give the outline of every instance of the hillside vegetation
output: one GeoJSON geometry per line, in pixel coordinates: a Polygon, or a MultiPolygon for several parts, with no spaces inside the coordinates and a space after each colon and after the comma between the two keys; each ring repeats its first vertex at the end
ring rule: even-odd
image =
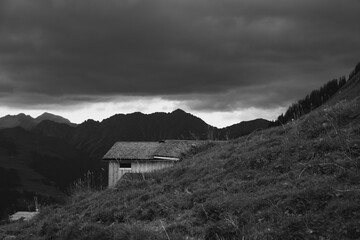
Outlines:
{"type": "Polygon", "coordinates": [[[62,117],[46,113],[34,119],[29,116],[22,114],[0,118],[0,178],[5,180],[0,183],[0,211],[0,220],[7,219],[8,214],[21,210],[27,210],[33,201],[33,196],[38,196],[40,203],[63,202],[64,193],[71,183],[89,170],[96,174],[92,177],[98,185],[107,181],[107,166],[100,160],[116,141],[156,141],[166,139],[178,139],[233,138],[248,134],[256,129],[269,127],[270,121],[260,119],[240,123],[223,129],[219,129],[210,126],[202,120],[179,109],[170,113],[162,113],[144,114],[140,113],[126,114],[117,114],[101,122],[90,120],[76,126],[67,123],[62,117]],[[4,125],[18,127],[1,129],[4,125]],[[31,130],[27,129],[27,125],[31,130]]]}
{"type": "Polygon", "coordinates": [[[360,63],[358,63],[350,74],[347,81],[345,76],[339,77],[339,79],[334,79],[326,83],[318,89],[313,91],[305,97],[294,103],[290,106],[288,108],[284,114],[281,114],[273,124],[273,125],[278,126],[299,118],[304,115],[319,107],[326,105],[332,105],[342,100],[347,100],[352,99],[360,95],[360,63]]]}
{"type": "Polygon", "coordinates": [[[9,224],[0,227],[0,239],[11,236],[21,239],[215,239],[360,239],[360,142],[360,101],[356,99],[351,101],[344,101],[313,112],[283,126],[255,132],[247,136],[227,142],[215,143],[209,142],[207,146],[190,154],[183,161],[171,168],[142,176],[128,175],[122,179],[114,189],[92,190],[79,182],[65,206],[46,206],[37,218],[29,222],[9,224]]]}
{"type": "Polygon", "coordinates": [[[313,91],[305,97],[297,102],[292,104],[287,110],[285,114],[281,114],[275,122],[275,125],[279,125],[284,124],[295,119],[297,119],[304,115],[321,106],[334,96],[346,83],[346,77],[341,77],[338,79],[334,79],[328,82],[318,89],[313,91]]]}

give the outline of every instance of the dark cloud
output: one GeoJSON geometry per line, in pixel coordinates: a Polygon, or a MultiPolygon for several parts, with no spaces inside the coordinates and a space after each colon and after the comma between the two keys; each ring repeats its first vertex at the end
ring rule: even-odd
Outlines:
{"type": "MultiPolygon", "coordinates": [[[[225,92],[209,94],[189,94],[185,96],[168,96],[169,99],[174,100],[182,99],[190,108],[199,111],[229,111],[240,110],[251,107],[255,107],[263,109],[273,109],[283,105],[284,104],[290,104],[293,98],[292,94],[295,92],[300,92],[299,96],[295,96],[295,99],[302,97],[303,93],[310,92],[311,86],[306,86],[301,83],[294,81],[288,82],[287,87],[283,87],[283,82],[274,82],[257,86],[237,88],[237,89],[229,90],[225,92]]],[[[313,86],[314,89],[317,86],[313,86]]]]}
{"type": "Polygon", "coordinates": [[[120,95],[137,96],[160,96],[187,101],[190,106],[196,109],[235,109],[251,106],[263,108],[281,105],[302,96],[307,92],[342,74],[347,74],[360,59],[360,28],[359,1],[351,0],[344,1],[332,0],[304,1],[286,0],[221,0],[121,0],[100,1],[96,0],[0,0],[0,94],[0,99],[8,105],[57,103],[72,104],[88,101],[95,101],[120,95]]]}

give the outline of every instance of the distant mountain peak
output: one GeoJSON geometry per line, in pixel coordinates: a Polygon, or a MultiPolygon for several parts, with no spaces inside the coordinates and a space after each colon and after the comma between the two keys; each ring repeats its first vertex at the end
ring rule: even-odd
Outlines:
{"type": "Polygon", "coordinates": [[[43,121],[47,120],[52,121],[58,123],[67,124],[71,126],[74,126],[75,124],[70,122],[69,120],[60,116],[56,115],[46,112],[35,118],[32,117],[23,113],[20,113],[16,115],[7,115],[3,117],[0,117],[0,129],[19,127],[21,127],[27,130],[31,130],[32,129],[38,124],[43,121]]]}
{"type": "Polygon", "coordinates": [[[3,117],[0,118],[0,129],[11,128],[17,127],[19,126],[23,128],[28,130],[35,126],[34,120],[32,117],[23,113],[21,113],[17,115],[7,115],[3,117]]]}
{"type": "Polygon", "coordinates": [[[185,112],[185,114],[187,113],[183,110],[179,108],[170,113],[175,114],[184,114],[185,112]]]}
{"type": "Polygon", "coordinates": [[[19,117],[24,118],[33,118],[29,115],[27,115],[23,113],[20,113],[16,115],[11,115],[9,114],[3,117],[4,118],[21,118],[19,117]]]}
{"type": "Polygon", "coordinates": [[[44,112],[44,113],[35,118],[36,123],[39,123],[45,120],[48,120],[53,121],[59,123],[66,123],[64,124],[74,125],[71,121],[61,116],[53,114],[48,112],[44,112]]]}
{"type": "Polygon", "coordinates": [[[55,115],[48,112],[45,112],[43,113],[37,117],[37,118],[45,116],[55,116],[55,115]]]}

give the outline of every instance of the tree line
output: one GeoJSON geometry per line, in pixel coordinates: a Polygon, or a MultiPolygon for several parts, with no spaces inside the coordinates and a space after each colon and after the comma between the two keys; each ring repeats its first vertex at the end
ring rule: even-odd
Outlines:
{"type": "MultiPolygon", "coordinates": [[[[338,79],[334,79],[328,82],[318,89],[313,91],[304,98],[293,104],[286,110],[285,114],[281,114],[274,123],[275,126],[279,125],[284,124],[290,121],[297,119],[315,109],[323,104],[328,100],[340,89],[347,83],[346,78],[347,77],[343,76],[338,79]]],[[[349,75],[348,80],[353,78],[356,74],[360,72],[360,63],[358,63],[353,71],[349,75]]]]}
{"type": "Polygon", "coordinates": [[[352,79],[356,74],[360,72],[360,61],[356,66],[354,70],[349,74],[349,78],[347,79],[352,79]]]}

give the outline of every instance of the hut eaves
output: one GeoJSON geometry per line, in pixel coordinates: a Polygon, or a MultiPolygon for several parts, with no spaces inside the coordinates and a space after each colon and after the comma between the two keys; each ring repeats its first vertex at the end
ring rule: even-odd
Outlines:
{"type": "Polygon", "coordinates": [[[176,161],[180,159],[187,152],[192,148],[197,145],[202,143],[199,141],[193,141],[171,140],[167,140],[160,142],[116,142],[111,149],[107,152],[103,158],[103,160],[160,160],[169,160],[176,161]]]}

